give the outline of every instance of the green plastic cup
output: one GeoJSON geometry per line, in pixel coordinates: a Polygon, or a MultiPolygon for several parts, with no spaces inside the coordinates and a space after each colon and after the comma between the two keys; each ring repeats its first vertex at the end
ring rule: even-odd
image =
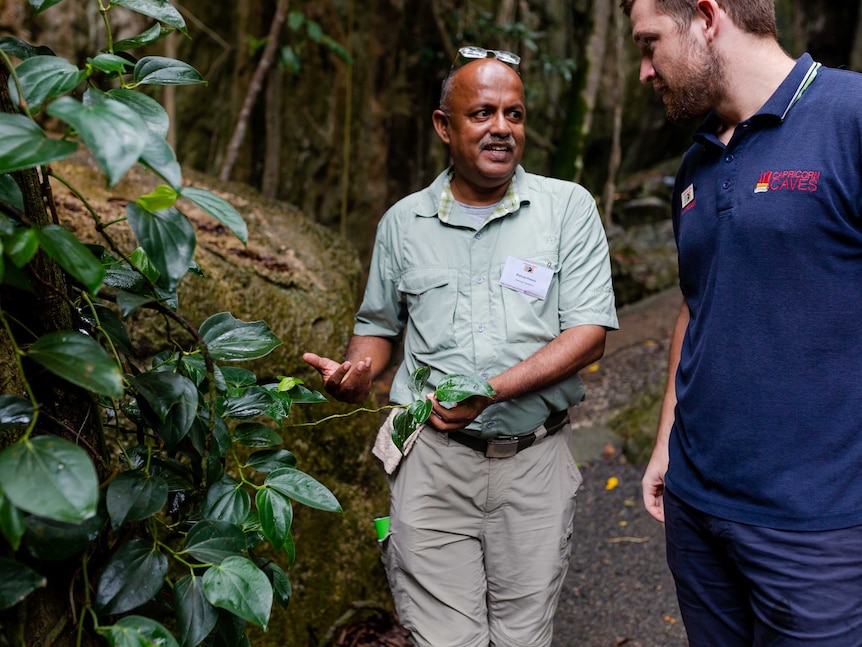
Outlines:
{"type": "Polygon", "coordinates": [[[389,515],[384,517],[379,517],[374,519],[374,522],[377,534],[378,540],[382,540],[386,537],[389,531],[390,521],[389,515]]]}

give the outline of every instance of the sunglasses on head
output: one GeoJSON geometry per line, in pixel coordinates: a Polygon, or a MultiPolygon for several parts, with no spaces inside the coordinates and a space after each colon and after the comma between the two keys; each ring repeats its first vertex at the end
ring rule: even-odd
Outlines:
{"type": "Polygon", "coordinates": [[[491,58],[496,58],[497,60],[513,67],[517,67],[521,60],[519,56],[511,52],[499,50],[489,50],[481,47],[473,46],[466,46],[460,48],[452,64],[453,68],[463,65],[472,60],[491,58]]]}

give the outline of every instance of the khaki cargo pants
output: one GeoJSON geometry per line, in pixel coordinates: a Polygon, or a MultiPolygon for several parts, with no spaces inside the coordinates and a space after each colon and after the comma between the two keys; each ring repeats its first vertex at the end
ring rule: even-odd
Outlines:
{"type": "Polygon", "coordinates": [[[447,435],[426,427],[389,481],[391,493],[390,534],[381,541],[383,560],[401,623],[410,631],[416,647],[538,647],[551,645],[554,614],[569,561],[576,492],[582,480],[569,450],[571,428],[567,421],[558,433],[547,437],[542,426],[537,432],[537,443],[509,458],[489,458],[450,439],[447,435]]]}

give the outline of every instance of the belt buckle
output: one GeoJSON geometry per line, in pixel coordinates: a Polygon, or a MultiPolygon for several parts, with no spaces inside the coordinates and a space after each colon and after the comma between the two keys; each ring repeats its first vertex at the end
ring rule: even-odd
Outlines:
{"type": "Polygon", "coordinates": [[[518,446],[519,436],[495,437],[488,440],[486,449],[485,456],[491,458],[507,458],[515,455],[518,451],[518,446]]]}

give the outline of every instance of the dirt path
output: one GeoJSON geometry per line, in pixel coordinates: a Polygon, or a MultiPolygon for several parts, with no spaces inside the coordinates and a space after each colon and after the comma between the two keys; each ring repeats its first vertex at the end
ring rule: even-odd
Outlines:
{"type": "Polygon", "coordinates": [[[576,435],[573,450],[584,477],[584,484],[578,496],[573,553],[556,617],[554,647],[644,647],[683,646],[687,644],[675,597],[673,582],[665,562],[663,528],[644,511],[641,502],[640,480],[643,466],[633,466],[622,458],[619,443],[605,426],[609,410],[622,404],[648,381],[664,376],[668,344],[680,302],[678,290],[670,290],[619,312],[620,331],[609,334],[605,354],[598,371],[583,375],[587,390],[587,400],[571,413],[576,435]],[[609,479],[616,479],[619,484],[609,489],[609,479]]]}

